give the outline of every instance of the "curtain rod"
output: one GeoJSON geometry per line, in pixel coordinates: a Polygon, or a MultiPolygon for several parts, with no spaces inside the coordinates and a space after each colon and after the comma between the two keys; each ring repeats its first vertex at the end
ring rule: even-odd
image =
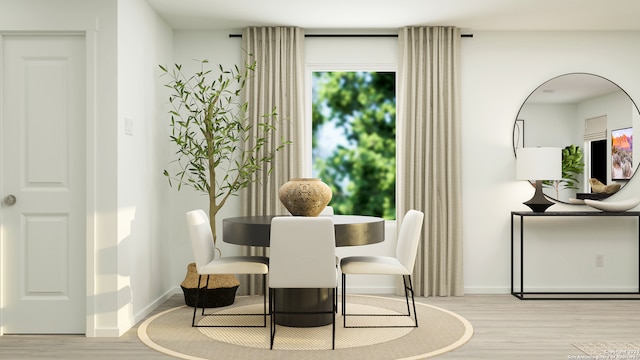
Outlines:
{"type": "MultiPolygon", "coordinates": [[[[398,34],[305,34],[305,37],[398,37],[398,34]]],[[[229,34],[229,38],[242,37],[242,34],[229,34]]],[[[468,38],[473,38],[473,34],[461,34],[461,37],[468,38]]]]}

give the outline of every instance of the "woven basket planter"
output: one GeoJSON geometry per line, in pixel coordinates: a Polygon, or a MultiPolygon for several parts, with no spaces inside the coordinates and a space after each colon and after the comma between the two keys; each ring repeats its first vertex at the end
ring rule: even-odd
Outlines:
{"type": "MultiPolygon", "coordinates": [[[[198,300],[198,307],[210,308],[227,306],[233,304],[235,300],[236,292],[240,284],[237,278],[233,275],[211,275],[208,288],[202,291],[198,300]]],[[[197,288],[199,276],[195,267],[195,263],[190,263],[188,267],[187,275],[181,285],[183,292],[186,305],[193,307],[196,305],[197,288]]]]}

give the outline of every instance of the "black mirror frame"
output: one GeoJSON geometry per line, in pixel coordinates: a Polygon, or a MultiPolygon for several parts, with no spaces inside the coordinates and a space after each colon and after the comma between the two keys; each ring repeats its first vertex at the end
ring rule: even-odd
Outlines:
{"type": "MultiPolygon", "coordinates": [[[[516,138],[516,130],[522,129],[522,144],[524,148],[524,126],[519,127],[518,122],[521,121],[524,123],[522,119],[520,119],[520,112],[531,96],[542,87],[549,82],[560,77],[571,75],[585,75],[598,77],[609,82],[619,88],[629,99],[640,116],[640,110],[631,96],[621,87],[618,84],[603,76],[591,73],[581,72],[573,72],[571,73],[566,73],[555,76],[545,81],[536,87],[524,100],[519,108],[514,121],[512,133],[512,143],[514,156],[517,160],[517,148],[516,143],[520,138],[516,138]]],[[[548,199],[558,203],[573,205],[577,205],[575,203],[569,202],[554,198],[546,194],[545,195],[548,199]]],[[[633,174],[629,179],[623,180],[627,183],[633,179],[638,171],[639,166],[636,166],[633,174]]],[[[625,188],[623,184],[620,189],[625,188]]],[[[610,195],[612,196],[616,195],[617,193],[610,195]]],[[[532,187],[535,184],[531,183],[532,187]]],[[[609,129],[606,130],[610,133],[609,129]]]]}

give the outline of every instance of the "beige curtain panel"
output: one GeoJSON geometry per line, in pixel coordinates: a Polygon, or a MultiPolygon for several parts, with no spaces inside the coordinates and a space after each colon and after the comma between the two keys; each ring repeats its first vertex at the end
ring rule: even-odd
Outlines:
{"type": "Polygon", "coordinates": [[[397,143],[398,161],[397,180],[398,202],[397,211],[399,220],[410,209],[422,210],[425,214],[423,236],[413,276],[416,294],[423,296],[456,296],[463,295],[461,180],[460,100],[459,82],[460,30],[454,27],[405,27],[399,33],[398,107],[397,111],[398,137],[397,143]]]}
{"type": "Polygon", "coordinates": [[[247,196],[248,201],[246,209],[247,215],[282,214],[287,211],[281,204],[277,196],[279,187],[294,176],[299,176],[302,168],[303,140],[304,108],[304,29],[292,27],[251,27],[244,30],[242,36],[242,46],[247,56],[257,62],[257,68],[253,77],[246,83],[246,98],[249,103],[250,116],[256,118],[271,112],[275,108],[278,115],[278,128],[270,144],[276,147],[282,137],[294,143],[278,153],[272,164],[274,169],[271,174],[264,173],[261,181],[250,186],[247,196]]]}
{"type": "MultiPolygon", "coordinates": [[[[244,215],[286,214],[286,210],[278,199],[278,188],[292,177],[299,177],[303,169],[302,158],[304,143],[299,139],[304,139],[303,132],[304,126],[304,29],[292,27],[249,27],[242,32],[242,49],[248,62],[256,61],[257,67],[255,73],[247,82],[244,94],[247,103],[250,118],[259,119],[262,115],[271,113],[275,107],[278,117],[277,130],[270,141],[271,149],[281,143],[281,139],[292,140],[292,144],[279,151],[272,163],[272,170],[270,174],[263,172],[260,181],[249,186],[243,193],[245,200],[244,215]]],[[[238,293],[264,293],[260,281],[248,277],[241,280],[241,287],[238,293]]],[[[260,250],[249,248],[245,251],[249,255],[263,255],[260,250]]]]}

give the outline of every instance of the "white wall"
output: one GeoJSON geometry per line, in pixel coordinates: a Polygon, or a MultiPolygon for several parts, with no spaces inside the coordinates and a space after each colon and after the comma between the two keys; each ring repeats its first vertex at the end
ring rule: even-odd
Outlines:
{"type": "Polygon", "coordinates": [[[583,138],[579,137],[576,130],[577,124],[572,120],[577,118],[577,106],[574,104],[542,104],[536,103],[530,104],[528,103],[522,107],[518,113],[518,118],[525,121],[524,138],[525,147],[564,147],[571,144],[581,145],[583,138]]]}
{"type": "MultiPolygon", "coordinates": [[[[515,181],[515,161],[511,145],[513,123],[521,105],[531,91],[548,79],[564,73],[585,72],[600,75],[618,84],[634,99],[640,99],[640,74],[634,60],[640,53],[640,32],[521,32],[472,31],[475,37],[463,39],[462,50],[463,188],[463,209],[465,285],[467,293],[508,293],[510,277],[510,210],[529,210],[522,203],[530,198],[533,190],[527,183],[515,181]]],[[[638,287],[637,261],[638,245],[635,221],[628,219],[563,219],[545,220],[537,227],[527,228],[527,270],[532,276],[524,281],[533,287],[546,288],[575,287],[584,289],[611,286],[622,288],[638,287]],[[595,254],[605,255],[605,267],[595,268],[595,254]]],[[[638,179],[634,179],[611,200],[638,195],[638,179]]],[[[590,210],[584,206],[555,205],[548,210],[590,210]]]]}
{"type": "MultiPolygon", "coordinates": [[[[520,107],[530,93],[539,85],[557,75],[574,72],[586,72],[604,76],[621,86],[631,97],[640,99],[640,75],[633,60],[640,54],[639,32],[521,32],[471,31],[475,37],[462,39],[463,200],[465,288],[468,293],[508,293],[510,281],[510,232],[509,213],[514,210],[529,210],[521,203],[531,197],[533,190],[527,183],[515,180],[515,160],[511,144],[513,124],[520,107]]],[[[541,226],[554,231],[537,231],[533,228],[527,230],[526,240],[532,247],[527,249],[528,274],[539,274],[526,282],[533,286],[596,288],[613,284],[620,289],[637,285],[637,260],[625,256],[638,253],[634,223],[628,219],[600,219],[596,221],[575,221],[564,218],[557,224],[541,226]],[[605,255],[605,267],[595,269],[595,254],[605,255]],[[539,245],[551,237],[553,241],[547,248],[539,245]],[[562,260],[562,264],[548,263],[554,257],[562,260]]],[[[228,38],[229,32],[177,31],[175,37],[176,62],[189,63],[193,59],[208,59],[228,65],[239,61],[240,38],[228,38]]],[[[351,38],[356,44],[334,46],[329,49],[344,49],[335,54],[314,45],[332,41],[327,39],[307,38],[307,63],[311,64],[337,58],[336,62],[354,62],[369,49],[375,49],[389,39],[351,38]]],[[[206,200],[197,196],[174,193],[171,208],[178,221],[171,236],[182,239],[187,232],[179,217],[188,209],[206,206],[206,200]]],[[[191,256],[186,243],[176,248],[176,259],[183,258],[173,265],[177,278],[191,256]]],[[[637,181],[632,181],[614,198],[630,196],[638,193],[637,181]]],[[[225,208],[228,217],[240,213],[237,202],[225,208]]],[[[589,208],[578,206],[556,205],[550,209],[576,210],[589,208]]],[[[395,56],[394,50],[387,50],[387,60],[395,56]]],[[[390,249],[376,249],[372,252],[386,252],[390,249]]],[[[370,284],[363,283],[361,287],[372,289],[370,284]]]]}
{"type": "Polygon", "coordinates": [[[118,210],[117,214],[117,258],[112,260],[117,261],[117,307],[118,329],[126,331],[171,294],[175,285],[170,267],[172,239],[168,237],[171,224],[166,206],[168,202],[167,182],[161,172],[166,164],[167,139],[169,132],[165,104],[167,100],[158,65],[173,61],[173,30],[142,0],[120,0],[118,4],[118,78],[118,113],[113,120],[117,127],[118,156],[117,187],[118,210]]]}

